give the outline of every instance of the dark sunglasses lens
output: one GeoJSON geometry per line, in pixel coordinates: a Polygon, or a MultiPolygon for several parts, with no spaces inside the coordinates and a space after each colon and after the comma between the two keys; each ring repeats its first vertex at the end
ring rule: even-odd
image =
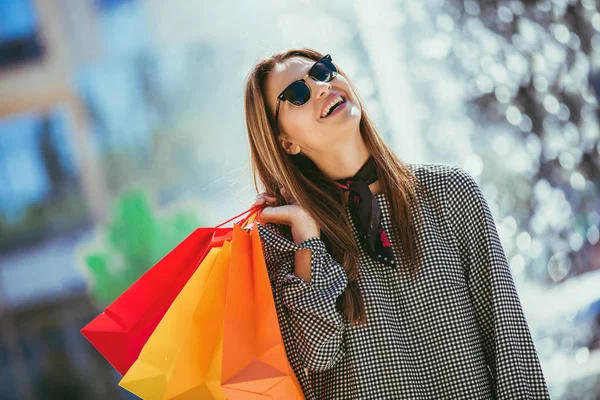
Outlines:
{"type": "Polygon", "coordinates": [[[310,98],[310,91],[308,86],[303,82],[300,81],[292,83],[285,91],[284,94],[285,99],[291,103],[296,106],[300,106],[306,103],[310,98]]]}
{"type": "Polygon", "coordinates": [[[335,66],[332,62],[327,59],[323,59],[316,63],[313,67],[310,72],[311,76],[320,81],[325,82],[332,80],[337,74],[337,70],[335,66]]]}

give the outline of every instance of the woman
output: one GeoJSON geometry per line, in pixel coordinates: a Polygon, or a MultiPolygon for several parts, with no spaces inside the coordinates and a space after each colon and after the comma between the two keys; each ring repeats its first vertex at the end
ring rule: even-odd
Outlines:
{"type": "Polygon", "coordinates": [[[353,84],[329,56],[303,47],[280,53],[256,63],[246,82],[245,109],[253,169],[266,190],[254,202],[264,206],[260,214],[263,224],[258,224],[287,354],[307,399],[549,399],[548,390],[492,216],[476,182],[464,169],[451,165],[402,163],[381,139],[353,84]]]}

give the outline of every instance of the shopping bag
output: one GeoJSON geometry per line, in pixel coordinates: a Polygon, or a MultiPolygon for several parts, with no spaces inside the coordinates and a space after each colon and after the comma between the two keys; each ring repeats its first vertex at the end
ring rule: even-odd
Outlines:
{"type": "Polygon", "coordinates": [[[118,384],[145,400],[160,400],[164,399],[193,400],[200,399],[225,400],[226,398],[220,387],[224,308],[228,271],[231,252],[231,243],[226,241],[221,248],[212,248],[206,257],[172,304],[144,346],[137,360],[118,384]]]}
{"type": "Polygon", "coordinates": [[[249,233],[235,224],[233,228],[232,245],[225,308],[221,386],[228,399],[233,400],[267,399],[274,400],[287,400],[304,399],[303,393],[287,357],[279,324],[258,230],[256,222],[249,233]]]}
{"type": "Polygon", "coordinates": [[[225,240],[230,240],[232,236],[232,228],[218,228],[239,216],[252,212],[242,222],[242,226],[248,223],[253,212],[263,207],[258,205],[212,228],[198,228],[141,277],[98,316],[80,331],[93,346],[124,376],[138,357],[142,348],[174,300],[211,248],[221,246],[225,240]]]}

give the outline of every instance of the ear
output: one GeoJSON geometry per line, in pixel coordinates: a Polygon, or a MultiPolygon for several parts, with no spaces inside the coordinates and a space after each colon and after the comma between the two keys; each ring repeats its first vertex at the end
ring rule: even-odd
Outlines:
{"type": "Polygon", "coordinates": [[[287,153],[291,155],[295,155],[301,152],[301,148],[299,145],[288,140],[282,135],[281,134],[279,138],[281,145],[286,152],[287,153]]]}

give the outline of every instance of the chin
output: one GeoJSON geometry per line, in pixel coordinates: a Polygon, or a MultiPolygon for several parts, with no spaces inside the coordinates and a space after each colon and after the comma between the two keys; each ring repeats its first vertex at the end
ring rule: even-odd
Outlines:
{"type": "Polygon", "coordinates": [[[329,140],[333,146],[347,140],[351,139],[351,135],[355,134],[360,136],[360,118],[356,119],[353,118],[345,120],[334,126],[332,125],[329,130],[330,134],[327,135],[330,140],[329,140]]]}

